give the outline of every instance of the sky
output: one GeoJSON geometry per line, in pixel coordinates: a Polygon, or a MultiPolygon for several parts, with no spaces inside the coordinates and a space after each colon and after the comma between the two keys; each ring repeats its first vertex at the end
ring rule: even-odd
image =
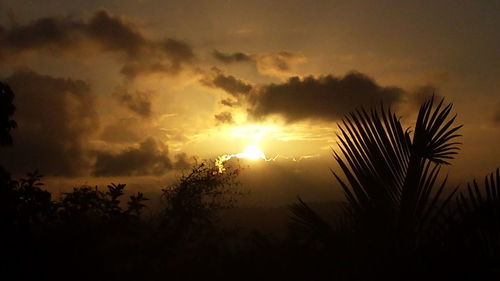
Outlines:
{"type": "Polygon", "coordinates": [[[249,147],[265,155],[266,160],[234,159],[243,169],[241,179],[254,204],[285,204],[300,196],[312,200],[340,200],[341,193],[329,170],[339,169],[331,154],[336,148],[337,123],[346,114],[360,107],[369,107],[382,101],[396,110],[406,126],[411,127],[420,103],[433,94],[453,103],[458,123],[463,124],[462,150],[446,172],[455,184],[482,177],[500,165],[500,19],[500,1],[213,1],[110,0],[106,1],[0,0],[0,79],[11,86],[16,95],[18,129],[13,134],[15,146],[0,151],[0,161],[18,174],[38,168],[55,187],[122,182],[143,190],[158,191],[197,161],[245,153],[249,147]]]}

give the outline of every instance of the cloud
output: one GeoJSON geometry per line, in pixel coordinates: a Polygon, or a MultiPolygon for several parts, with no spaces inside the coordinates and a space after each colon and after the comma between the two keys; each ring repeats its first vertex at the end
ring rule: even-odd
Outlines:
{"type": "Polygon", "coordinates": [[[168,147],[160,142],[152,138],[149,138],[140,143],[138,147],[130,147],[118,153],[105,152],[98,152],[93,174],[96,176],[127,176],[150,175],[161,175],[167,172],[173,168],[173,164],[168,155],[168,147]]]}
{"type": "Polygon", "coordinates": [[[223,105],[230,107],[234,107],[234,106],[238,105],[238,101],[237,101],[230,99],[223,99],[219,102],[223,105]]]}
{"type": "MultiPolygon", "coordinates": [[[[133,25],[118,17],[113,16],[104,10],[101,10],[94,15],[87,23],[81,23],[81,35],[82,35],[88,38],[81,38],[93,40],[100,45],[101,48],[108,51],[120,51],[125,53],[129,57],[133,57],[139,55],[141,52],[141,48],[147,48],[149,43],[143,36],[133,25]]],[[[61,30],[61,34],[65,31],[61,30]]]]}
{"type": "Polygon", "coordinates": [[[104,127],[100,136],[100,139],[106,142],[111,143],[135,143],[141,140],[142,136],[142,123],[140,119],[134,118],[122,118],[111,123],[104,127]]]}
{"type": "Polygon", "coordinates": [[[195,57],[195,56],[190,46],[184,42],[172,39],[166,39],[163,41],[149,44],[150,46],[149,50],[139,54],[135,59],[126,62],[120,72],[127,77],[132,79],[140,75],[160,73],[173,75],[177,74],[182,70],[184,66],[191,64],[195,57]]]}
{"type": "Polygon", "coordinates": [[[152,96],[151,93],[147,92],[136,91],[134,95],[126,91],[122,92],[118,92],[114,94],[114,95],[123,106],[124,104],[127,108],[141,117],[146,118],[151,116],[152,110],[151,111],[152,104],[151,100],[152,96]]]}
{"type": "Polygon", "coordinates": [[[259,73],[266,75],[275,76],[282,76],[290,74],[293,69],[293,67],[306,61],[305,57],[299,54],[288,52],[280,52],[278,53],[262,54],[257,56],[256,62],[257,62],[256,66],[259,73]]]}
{"type": "Polygon", "coordinates": [[[0,26],[0,56],[6,64],[9,60],[14,60],[25,54],[32,53],[50,54],[56,56],[74,54],[79,54],[90,49],[99,52],[106,52],[115,53],[122,64],[121,73],[128,78],[132,79],[140,75],[145,75],[155,73],[176,74],[182,70],[184,66],[190,65],[195,56],[190,46],[184,42],[169,38],[156,40],[145,37],[136,27],[133,23],[122,18],[111,14],[102,9],[86,20],[69,17],[45,17],[23,25],[19,24],[13,26],[9,29],[0,26]]]}
{"type": "Polygon", "coordinates": [[[290,122],[298,121],[306,119],[339,120],[343,115],[361,106],[367,106],[378,104],[383,101],[387,104],[389,104],[399,101],[404,92],[401,88],[395,87],[384,87],[380,86],[372,79],[364,74],[356,72],[351,72],[342,77],[335,77],[331,75],[317,77],[311,76],[303,78],[293,77],[284,83],[266,85],[262,87],[248,98],[249,107],[248,111],[251,116],[258,119],[271,115],[280,115],[290,122]]]}
{"type": "Polygon", "coordinates": [[[226,123],[230,124],[235,122],[234,121],[232,114],[229,112],[224,112],[217,114],[214,116],[218,123],[226,123]]]}
{"type": "Polygon", "coordinates": [[[237,52],[229,54],[223,53],[215,49],[212,53],[213,57],[219,61],[227,64],[237,62],[252,62],[255,60],[249,55],[241,52],[237,52]]]}
{"type": "Polygon", "coordinates": [[[411,106],[415,108],[415,109],[419,109],[422,104],[433,96],[435,97],[435,100],[441,100],[442,97],[437,93],[438,91],[437,87],[433,85],[429,84],[428,85],[420,86],[416,88],[411,92],[407,94],[408,100],[411,106]]]}
{"type": "Polygon", "coordinates": [[[229,94],[235,97],[239,97],[241,95],[245,95],[249,93],[252,89],[252,85],[240,79],[238,79],[231,75],[224,75],[218,68],[213,68],[213,74],[207,76],[200,80],[201,83],[209,87],[222,89],[229,94]]]}
{"type": "Polygon", "coordinates": [[[91,94],[89,84],[80,80],[66,79],[43,75],[30,71],[15,72],[5,80],[11,87],[15,94],[16,113],[14,117],[18,124],[18,128],[13,135],[15,143],[11,149],[2,150],[0,160],[5,165],[14,173],[24,173],[39,168],[43,174],[66,176],[83,175],[92,163],[92,159],[87,153],[88,142],[98,129],[99,122],[95,109],[95,97],[91,94]]]}
{"type": "Polygon", "coordinates": [[[246,83],[239,79],[237,79],[233,76],[229,75],[230,76],[226,76],[222,74],[218,74],[212,81],[214,87],[220,88],[233,95],[233,96],[237,96],[239,94],[248,94],[248,93],[252,88],[251,84],[246,83]]]}
{"type": "Polygon", "coordinates": [[[241,52],[229,53],[225,53],[215,50],[211,53],[215,59],[225,64],[240,63],[254,63],[257,70],[260,74],[274,76],[281,76],[290,74],[294,67],[299,64],[303,63],[307,60],[303,55],[291,52],[284,51],[275,53],[246,54],[241,52]]]}
{"type": "Polygon", "coordinates": [[[186,153],[179,153],[174,156],[175,161],[174,161],[173,165],[175,169],[182,170],[188,169],[194,166],[194,158],[190,160],[187,155],[186,153]]]}

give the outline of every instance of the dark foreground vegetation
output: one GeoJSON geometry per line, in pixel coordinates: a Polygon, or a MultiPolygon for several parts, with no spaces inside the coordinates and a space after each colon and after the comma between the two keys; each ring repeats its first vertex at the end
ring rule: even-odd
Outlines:
{"type": "MultiPolygon", "coordinates": [[[[217,210],[232,208],[238,195],[237,178],[238,170],[229,168],[222,174],[208,162],[198,165],[162,192],[162,209],[152,215],[143,214],[147,199],[140,192],[124,199],[125,184],[111,184],[105,188],[82,186],[57,198],[43,188],[40,174],[34,172],[21,179],[13,179],[4,167],[0,169],[0,222],[1,238],[0,279],[9,280],[500,280],[500,173],[498,169],[480,182],[475,181],[461,188],[449,188],[439,174],[441,165],[448,165],[458,150],[459,126],[454,125],[454,117],[450,118],[451,106],[430,99],[422,105],[414,128],[406,131],[395,114],[382,107],[368,111],[361,110],[346,116],[340,125],[339,154],[333,153],[343,175],[333,173],[343,189],[346,198],[342,214],[332,220],[324,217],[300,199],[290,207],[290,227],[286,237],[273,237],[254,232],[218,227],[217,210]]],[[[0,143],[3,149],[12,144],[11,130],[15,129],[13,95],[8,85],[0,84],[0,143]]]]}

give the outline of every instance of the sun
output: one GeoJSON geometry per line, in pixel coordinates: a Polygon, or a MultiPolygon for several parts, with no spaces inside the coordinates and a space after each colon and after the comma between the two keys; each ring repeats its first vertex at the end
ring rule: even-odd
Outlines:
{"type": "Polygon", "coordinates": [[[251,144],[246,147],[244,151],[236,155],[239,158],[243,158],[251,160],[266,159],[266,157],[264,153],[258,146],[251,144]]]}

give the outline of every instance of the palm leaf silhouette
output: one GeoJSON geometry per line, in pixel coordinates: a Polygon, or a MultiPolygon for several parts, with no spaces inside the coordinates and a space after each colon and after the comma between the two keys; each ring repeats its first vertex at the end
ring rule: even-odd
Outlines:
{"type": "Polygon", "coordinates": [[[290,226],[292,230],[304,233],[309,233],[309,239],[324,239],[331,235],[332,230],[329,224],[300,198],[298,198],[298,202],[292,204],[289,208],[291,212],[290,219],[291,221],[290,226]]]}
{"type": "MultiPolygon", "coordinates": [[[[446,179],[437,184],[441,164],[448,164],[457,152],[459,143],[454,141],[460,135],[456,133],[462,126],[453,126],[456,116],[449,118],[453,104],[443,105],[443,99],[436,106],[433,96],[420,107],[414,131],[405,130],[396,114],[382,106],[370,110],[360,109],[346,116],[338,126],[340,132],[337,136],[340,153],[334,152],[334,157],[338,163],[343,174],[344,179],[337,172],[331,171],[342,188],[348,202],[347,213],[352,219],[353,227],[371,231],[379,229],[396,235],[404,240],[416,242],[416,235],[429,228],[455,193],[456,189],[447,197],[443,196],[446,179]]],[[[303,227],[314,223],[310,210],[306,211],[307,204],[295,204],[292,209],[295,217],[293,221],[303,227]],[[299,208],[305,209],[299,212],[299,208]]]]}
{"type": "Polygon", "coordinates": [[[454,232],[462,235],[466,237],[461,237],[457,240],[467,243],[461,246],[478,254],[480,258],[499,258],[500,248],[500,169],[497,168],[495,172],[485,176],[482,186],[475,180],[471,183],[467,184],[466,192],[461,192],[457,198],[457,218],[459,230],[454,232]]]}

